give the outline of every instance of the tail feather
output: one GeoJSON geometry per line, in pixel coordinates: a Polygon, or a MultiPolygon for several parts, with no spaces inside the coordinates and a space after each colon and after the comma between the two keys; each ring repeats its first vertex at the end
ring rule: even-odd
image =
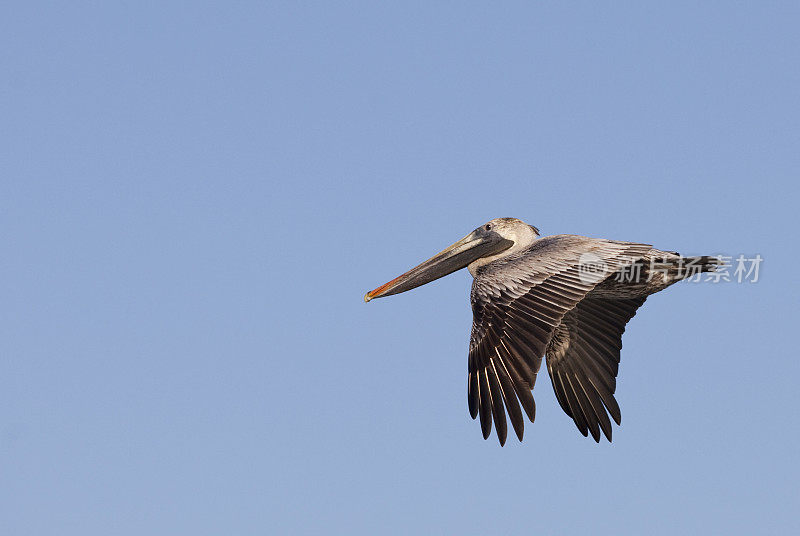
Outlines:
{"type": "Polygon", "coordinates": [[[683,279],[687,279],[702,273],[711,272],[715,272],[724,262],[720,258],[712,256],[697,256],[685,257],[681,256],[677,259],[673,259],[668,273],[671,278],[673,283],[683,279]]]}
{"type": "Polygon", "coordinates": [[[716,271],[716,269],[725,263],[718,257],[710,256],[694,256],[686,257],[674,252],[668,252],[670,254],[653,258],[649,267],[648,275],[653,276],[661,273],[662,281],[669,284],[703,273],[716,271]]]}
{"type": "Polygon", "coordinates": [[[724,263],[720,258],[712,256],[695,256],[693,257],[682,257],[685,267],[691,267],[696,266],[700,273],[717,271],[715,270],[724,263]]]}

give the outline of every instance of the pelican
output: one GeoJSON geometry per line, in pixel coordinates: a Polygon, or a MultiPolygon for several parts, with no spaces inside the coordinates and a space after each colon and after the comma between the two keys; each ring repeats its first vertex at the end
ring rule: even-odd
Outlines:
{"type": "Polygon", "coordinates": [[[621,421],[620,407],[614,397],[624,328],[648,296],[694,274],[712,271],[722,262],[713,256],[683,257],[677,253],[655,249],[651,245],[571,235],[540,236],[539,229],[516,218],[499,218],[489,221],[449,247],[405,273],[364,295],[365,301],[405,292],[466,267],[474,278],[471,291],[473,318],[468,356],[467,404],[472,419],[479,417],[484,440],[490,436],[493,421],[501,447],[507,439],[507,415],[520,442],[523,438],[524,425],[523,410],[532,423],[536,416],[532,392],[543,357],[560,407],[574,422],[581,434],[600,443],[601,431],[610,443],[613,431],[609,416],[619,425],[621,421]]]}

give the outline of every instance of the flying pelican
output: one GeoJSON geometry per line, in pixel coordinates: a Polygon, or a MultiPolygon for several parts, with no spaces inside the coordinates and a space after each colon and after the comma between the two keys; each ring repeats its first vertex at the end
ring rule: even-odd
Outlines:
{"type": "Polygon", "coordinates": [[[614,396],[624,328],[648,296],[694,274],[713,271],[721,262],[715,257],[682,257],[677,253],[654,249],[651,245],[569,235],[540,236],[539,229],[515,218],[495,218],[428,260],[365,295],[365,301],[411,290],[467,266],[474,279],[471,292],[473,318],[468,357],[468,408],[473,419],[479,416],[484,440],[490,436],[493,420],[501,447],[507,438],[507,413],[518,439],[523,440],[524,420],[520,405],[532,423],[536,415],[532,391],[544,355],[557,400],[564,412],[573,419],[579,431],[599,443],[601,431],[610,442],[613,432],[609,416],[619,425],[622,416],[614,396]]]}

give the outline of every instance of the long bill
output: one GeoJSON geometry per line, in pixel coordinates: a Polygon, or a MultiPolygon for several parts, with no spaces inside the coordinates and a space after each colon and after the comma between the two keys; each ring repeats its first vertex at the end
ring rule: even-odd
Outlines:
{"type": "Polygon", "coordinates": [[[479,234],[475,231],[424,262],[385,284],[367,293],[364,297],[366,303],[372,299],[402,293],[435,280],[467,266],[475,260],[496,254],[512,246],[513,242],[502,237],[498,234],[493,232],[479,234]]]}

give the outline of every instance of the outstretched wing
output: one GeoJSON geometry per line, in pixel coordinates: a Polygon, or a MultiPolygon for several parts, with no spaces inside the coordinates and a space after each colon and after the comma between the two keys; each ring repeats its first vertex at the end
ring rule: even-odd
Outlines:
{"type": "Polygon", "coordinates": [[[471,299],[474,315],[468,361],[468,405],[473,420],[479,416],[484,439],[489,437],[494,420],[500,444],[504,444],[507,434],[506,409],[518,438],[522,440],[524,427],[523,409],[532,422],[535,417],[535,404],[531,393],[542,359],[554,333],[567,312],[571,310],[604,278],[639,259],[650,249],[649,245],[588,238],[570,235],[558,235],[537,240],[529,249],[489,263],[477,271],[472,289],[471,299]],[[587,263],[593,264],[587,271],[587,263]]]}
{"type": "Polygon", "coordinates": [[[626,325],[647,297],[640,297],[627,299],[593,298],[596,293],[592,292],[564,316],[547,348],[547,367],[557,399],[562,408],[574,421],[579,430],[586,437],[590,431],[595,441],[600,442],[600,429],[610,442],[612,430],[608,414],[620,425],[620,410],[614,395],[622,345],[621,338],[626,325]]]}

